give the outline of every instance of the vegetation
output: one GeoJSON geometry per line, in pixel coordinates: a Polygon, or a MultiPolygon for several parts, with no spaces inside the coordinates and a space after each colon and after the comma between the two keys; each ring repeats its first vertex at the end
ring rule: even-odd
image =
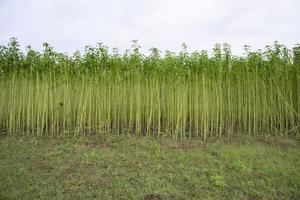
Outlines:
{"type": "Polygon", "coordinates": [[[112,49],[112,54],[105,45],[99,44],[95,47],[86,47],[84,54],[77,52],[70,56],[56,52],[45,42],[43,52],[39,53],[29,46],[25,54],[20,51],[17,40],[13,37],[8,45],[0,47],[0,127],[2,131],[11,133],[50,134],[66,134],[75,135],[89,133],[113,133],[143,135],[160,137],[164,134],[176,139],[191,138],[198,138],[205,139],[211,136],[220,137],[227,135],[238,134],[261,135],[270,134],[277,135],[300,134],[300,45],[291,50],[276,42],[271,46],[267,46],[265,50],[253,51],[245,45],[245,56],[232,56],[229,44],[215,45],[212,57],[205,51],[188,53],[185,43],[179,55],[167,50],[163,56],[158,49],[152,47],[149,57],[140,53],[140,48],[135,40],[132,44],[132,48],[121,55],[116,48],[112,49]]]}
{"type": "Polygon", "coordinates": [[[264,138],[257,138],[250,136],[235,139],[228,142],[226,138],[203,142],[199,140],[171,140],[167,138],[156,139],[108,134],[104,134],[96,136],[65,137],[61,136],[24,136],[16,135],[0,137],[0,199],[108,199],[171,200],[188,199],[192,200],[227,199],[245,199],[250,200],[269,199],[275,200],[300,199],[300,145],[299,140],[278,137],[264,138]]]}

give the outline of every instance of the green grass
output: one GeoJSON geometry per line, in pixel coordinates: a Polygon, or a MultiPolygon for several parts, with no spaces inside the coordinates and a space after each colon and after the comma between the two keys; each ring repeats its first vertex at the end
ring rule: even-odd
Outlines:
{"type": "Polygon", "coordinates": [[[0,199],[149,199],[206,199],[300,199],[300,144],[299,139],[267,137],[262,138],[252,137],[229,138],[222,140],[215,140],[211,139],[207,142],[195,141],[145,138],[111,134],[105,134],[96,136],[67,137],[63,136],[56,137],[52,136],[1,136],[0,141],[0,199]]]}

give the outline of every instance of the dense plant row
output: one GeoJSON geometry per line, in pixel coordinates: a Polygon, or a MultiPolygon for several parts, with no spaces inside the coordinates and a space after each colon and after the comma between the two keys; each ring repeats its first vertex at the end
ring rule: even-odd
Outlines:
{"type": "Polygon", "coordinates": [[[229,44],[216,44],[213,50],[213,56],[210,57],[206,51],[188,53],[186,44],[182,44],[182,51],[178,54],[167,50],[163,56],[157,48],[151,48],[149,57],[140,53],[140,47],[135,40],[132,43],[132,48],[128,50],[121,56],[117,48],[113,48],[111,55],[108,48],[100,43],[96,47],[86,46],[83,56],[78,50],[71,56],[56,52],[46,43],[43,44],[43,52],[41,53],[28,46],[26,50],[26,54],[20,51],[16,38],[12,38],[7,46],[0,46],[0,69],[2,73],[9,73],[13,71],[29,71],[37,72],[48,71],[60,73],[71,72],[69,73],[90,72],[96,72],[103,73],[108,72],[128,74],[131,73],[149,74],[156,73],[166,73],[167,75],[178,76],[183,75],[188,77],[202,71],[210,71],[213,73],[238,70],[243,71],[257,71],[261,75],[269,75],[275,72],[286,72],[286,70],[291,70],[299,65],[300,46],[296,46],[292,51],[277,42],[272,46],[266,46],[265,51],[250,51],[250,47],[245,44],[245,56],[232,56],[229,44]]]}
{"type": "Polygon", "coordinates": [[[159,136],[164,135],[170,135],[175,138],[194,137],[204,139],[209,136],[221,136],[235,133],[250,134],[300,134],[300,45],[291,50],[276,42],[272,46],[268,46],[262,51],[251,51],[249,47],[245,45],[245,54],[241,56],[232,56],[229,44],[215,45],[212,57],[205,51],[189,53],[185,44],[182,45],[182,51],[178,54],[168,51],[163,54],[156,48],[150,49],[150,55],[146,56],[140,53],[140,48],[135,40],[132,44],[132,48],[121,55],[117,49],[112,49],[112,54],[105,45],[99,44],[95,47],[86,47],[83,56],[77,51],[71,56],[56,52],[46,42],[42,53],[35,51],[29,46],[25,54],[20,51],[17,40],[13,37],[7,46],[0,46],[0,128],[11,133],[24,132],[41,134],[46,133],[51,133],[55,134],[64,133],[76,134],[88,132],[110,132],[159,136]]]}

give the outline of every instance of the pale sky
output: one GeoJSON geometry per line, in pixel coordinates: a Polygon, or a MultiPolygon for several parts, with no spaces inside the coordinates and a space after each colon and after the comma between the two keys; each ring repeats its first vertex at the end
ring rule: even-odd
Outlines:
{"type": "Polygon", "coordinates": [[[43,42],[47,42],[58,51],[71,53],[77,50],[83,50],[86,45],[94,45],[100,41],[111,48],[116,47],[122,50],[130,47],[130,41],[136,39],[142,47],[142,52],[148,52],[149,48],[156,47],[162,50],[169,50],[178,52],[182,43],[187,43],[189,50],[211,50],[214,44],[226,42],[232,46],[233,53],[240,54],[245,44],[249,45],[254,49],[262,48],[276,40],[291,48],[295,44],[300,43],[300,0],[183,0],[94,0],[0,0],[0,44],[7,44],[10,37],[17,37],[23,48],[27,45],[32,45],[35,49],[40,50],[43,42]]]}

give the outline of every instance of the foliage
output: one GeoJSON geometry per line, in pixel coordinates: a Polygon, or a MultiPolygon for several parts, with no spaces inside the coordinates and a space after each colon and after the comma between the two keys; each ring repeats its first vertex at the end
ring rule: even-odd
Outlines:
{"type": "Polygon", "coordinates": [[[45,43],[43,52],[37,52],[29,46],[25,54],[21,52],[16,38],[12,38],[8,45],[0,47],[0,129],[10,133],[25,132],[39,134],[66,134],[77,135],[81,133],[100,133],[104,132],[156,136],[168,135],[175,139],[190,138],[198,138],[205,139],[211,136],[221,137],[235,133],[240,133],[254,135],[266,134],[283,135],[300,133],[300,61],[300,46],[295,46],[292,51],[277,42],[271,46],[267,46],[265,50],[251,51],[249,46],[245,46],[245,56],[235,56],[231,54],[230,44],[216,44],[210,57],[206,51],[188,53],[186,44],[182,44],[182,51],[178,54],[167,50],[163,56],[157,48],[150,48],[150,56],[143,55],[136,40],[132,41],[132,48],[121,55],[115,47],[110,54],[109,48],[100,43],[95,47],[87,46],[82,56],[78,51],[71,56],[56,52],[49,44],[45,43]]]}

